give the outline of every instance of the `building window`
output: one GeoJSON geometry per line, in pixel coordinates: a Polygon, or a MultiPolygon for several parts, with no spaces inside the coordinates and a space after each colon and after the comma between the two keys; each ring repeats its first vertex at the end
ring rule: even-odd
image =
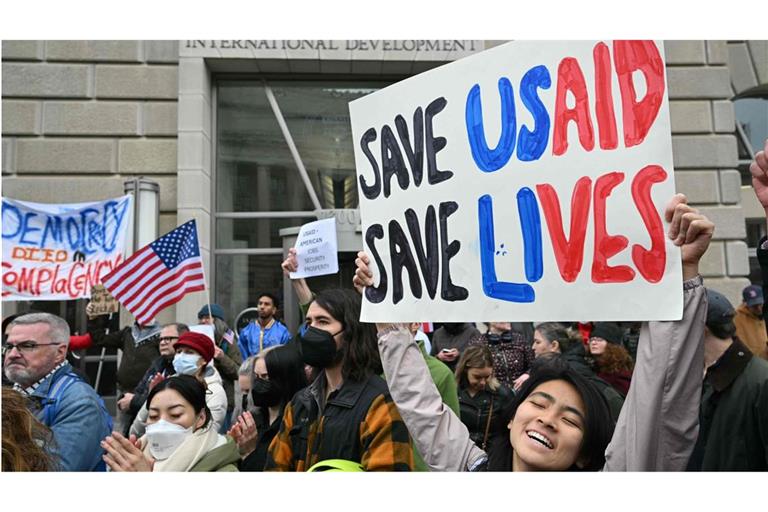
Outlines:
{"type": "Polygon", "coordinates": [[[278,231],[284,228],[297,226],[316,219],[316,210],[358,208],[358,202],[353,149],[348,106],[349,102],[386,86],[389,82],[297,80],[249,80],[221,78],[216,83],[216,150],[214,180],[214,277],[215,299],[233,318],[244,309],[255,304],[255,294],[262,290],[275,294],[282,300],[282,241],[278,231]]]}
{"type": "MultiPolygon", "coordinates": [[[[751,97],[744,97],[734,100],[734,109],[737,123],[736,130],[739,162],[738,166],[741,176],[742,186],[751,187],[751,176],[749,168],[756,152],[762,149],[765,141],[768,136],[768,99],[746,95],[751,97]]],[[[749,279],[752,283],[758,284],[762,283],[760,266],[756,256],[756,250],[762,237],[766,235],[766,222],[764,218],[746,220],[746,228],[750,270],[749,279]]]]}
{"type": "Polygon", "coordinates": [[[738,146],[739,170],[741,174],[743,186],[751,186],[751,176],[749,170],[749,165],[753,159],[756,152],[762,150],[765,141],[768,136],[768,99],[756,97],[747,97],[734,100],[734,109],[737,125],[736,130],[738,146]]]}

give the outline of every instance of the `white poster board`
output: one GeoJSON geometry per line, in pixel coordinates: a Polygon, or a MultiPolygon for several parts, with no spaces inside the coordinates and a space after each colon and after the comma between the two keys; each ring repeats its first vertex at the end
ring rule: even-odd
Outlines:
{"type": "Polygon", "coordinates": [[[189,326],[190,331],[205,335],[211,339],[211,341],[215,344],[214,334],[215,330],[214,326],[209,324],[198,324],[194,325],[189,326]]]}
{"type": "Polygon", "coordinates": [[[362,321],[479,321],[674,320],[682,317],[681,254],[665,234],[664,207],[675,191],[663,44],[659,41],[522,41],[505,44],[403,81],[350,103],[350,108],[365,250],[371,258],[375,284],[365,290],[362,321]]]}
{"type": "Polygon", "coordinates": [[[295,245],[298,270],[290,274],[290,278],[294,279],[333,274],[338,273],[338,256],[336,226],[335,218],[331,218],[315,221],[305,224],[301,227],[295,245]]]}
{"type": "Polygon", "coordinates": [[[92,287],[102,284],[102,278],[122,263],[128,229],[132,216],[132,196],[127,195],[118,198],[88,203],[62,204],[45,204],[2,198],[2,246],[3,252],[2,301],[28,300],[72,300],[90,297],[92,287]]]}

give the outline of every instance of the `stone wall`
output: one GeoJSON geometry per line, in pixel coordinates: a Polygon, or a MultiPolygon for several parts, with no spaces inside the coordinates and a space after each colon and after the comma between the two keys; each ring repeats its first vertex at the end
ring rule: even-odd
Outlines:
{"type": "MultiPolygon", "coordinates": [[[[167,232],[176,225],[177,195],[177,151],[178,43],[174,41],[2,41],[2,195],[24,200],[58,203],[98,200],[124,195],[123,181],[143,175],[160,184],[160,233],[167,232]]],[[[159,319],[171,320],[176,314],[170,308],[159,319]]]]}
{"type": "Polygon", "coordinates": [[[702,262],[701,271],[708,285],[722,292],[735,304],[741,303],[740,292],[749,283],[746,277],[749,271],[744,214],[741,207],[740,175],[736,169],[738,157],[731,83],[728,44],[724,41],[698,41],[665,41],[675,173],[677,190],[686,194],[691,202],[698,207],[715,222],[716,228],[713,242],[702,262]]]}

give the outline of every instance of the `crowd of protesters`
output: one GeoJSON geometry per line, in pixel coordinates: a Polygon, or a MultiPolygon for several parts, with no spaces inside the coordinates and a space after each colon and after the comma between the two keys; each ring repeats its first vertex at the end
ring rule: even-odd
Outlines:
{"type": "MultiPolygon", "coordinates": [[[[349,289],[311,290],[304,279],[291,280],[306,322],[294,333],[280,322],[278,297],[266,292],[254,297],[259,316],[237,332],[229,327],[227,313],[217,304],[206,305],[197,313],[197,324],[211,326],[210,334],[185,323],[133,325],[108,334],[103,317],[89,317],[86,335],[72,336],[65,320],[47,313],[24,313],[4,322],[2,408],[2,469],[9,471],[536,471],[652,471],[768,470],[768,335],[763,291],[768,288],[768,240],[763,239],[757,252],[765,283],[743,289],[743,303],[734,307],[724,295],[705,287],[698,266],[716,227],[678,193],[664,210],[670,238],[680,249],[683,273],[684,312],[681,321],[629,323],[608,322],[482,323],[444,323],[432,333],[423,333],[420,324],[371,324],[360,322],[361,293],[374,282],[367,254],[358,253],[355,277],[349,289]],[[66,361],[67,352],[92,346],[114,346],[124,351],[116,379],[121,394],[114,419],[93,387],[66,361]]],[[[751,166],[755,193],[768,213],[768,141],[751,166]]],[[[282,266],[286,276],[297,268],[295,250],[290,250],[282,266]]]]}

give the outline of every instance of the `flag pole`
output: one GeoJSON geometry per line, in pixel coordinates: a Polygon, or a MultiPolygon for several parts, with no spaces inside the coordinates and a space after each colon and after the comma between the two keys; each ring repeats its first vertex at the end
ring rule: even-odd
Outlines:
{"type": "MultiPolygon", "coordinates": [[[[207,274],[205,270],[205,264],[203,264],[202,267],[203,278],[205,286],[205,290],[206,298],[208,309],[208,314],[211,318],[212,324],[214,329],[213,334],[213,339],[214,347],[216,347],[215,325],[215,321],[212,313],[210,297],[210,289],[209,284],[207,278],[207,274]]],[[[199,237],[198,239],[198,249],[199,247],[199,237]]],[[[210,264],[210,258],[209,261],[210,264]]]]}
{"type": "MultiPolygon", "coordinates": [[[[208,313],[213,322],[213,317],[212,313],[210,297],[210,289],[209,284],[207,278],[207,274],[205,270],[205,264],[202,265],[202,270],[205,287],[206,298],[208,309],[208,313]]],[[[210,258],[209,263],[210,265],[210,258]]],[[[215,327],[215,322],[214,325],[215,327]]],[[[215,344],[215,339],[214,342],[215,344]]]]}

